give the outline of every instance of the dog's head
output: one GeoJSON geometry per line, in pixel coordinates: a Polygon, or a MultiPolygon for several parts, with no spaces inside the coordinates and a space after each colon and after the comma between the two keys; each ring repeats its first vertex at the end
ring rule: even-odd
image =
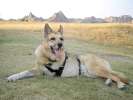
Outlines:
{"type": "Polygon", "coordinates": [[[63,32],[63,28],[60,24],[59,30],[58,28],[58,31],[51,30],[53,29],[47,24],[45,24],[44,31],[44,37],[46,40],[48,44],[49,48],[50,48],[52,53],[57,56],[60,55],[60,54],[64,47],[63,43],[64,41],[63,32]]]}

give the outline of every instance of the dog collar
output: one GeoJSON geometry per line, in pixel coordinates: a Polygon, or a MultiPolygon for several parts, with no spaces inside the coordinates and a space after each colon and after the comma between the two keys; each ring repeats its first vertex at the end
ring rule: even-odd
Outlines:
{"type": "Polygon", "coordinates": [[[56,62],[56,60],[53,60],[50,58],[47,59],[51,62],[56,62]]]}

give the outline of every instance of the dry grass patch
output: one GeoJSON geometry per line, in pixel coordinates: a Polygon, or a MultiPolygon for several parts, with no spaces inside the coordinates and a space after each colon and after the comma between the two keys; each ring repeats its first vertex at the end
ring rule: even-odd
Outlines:
{"type": "MultiPolygon", "coordinates": [[[[102,24],[89,24],[71,23],[50,23],[50,26],[54,28],[54,29],[58,29],[59,26],[57,25],[62,24],[64,27],[64,32],[66,37],[80,39],[88,41],[95,41],[93,42],[108,44],[132,46],[133,44],[133,25],[131,24],[112,24],[108,23],[102,24]]],[[[33,31],[43,32],[43,30],[44,24],[47,22],[10,22],[6,21],[8,22],[0,22],[0,29],[5,30],[23,30],[27,31],[27,30],[31,31],[35,32],[33,31]]]]}

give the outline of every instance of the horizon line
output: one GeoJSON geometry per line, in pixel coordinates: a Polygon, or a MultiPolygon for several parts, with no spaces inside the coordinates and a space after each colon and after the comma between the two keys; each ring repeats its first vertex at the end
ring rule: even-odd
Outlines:
{"type": "Polygon", "coordinates": [[[0,19],[6,20],[15,19],[20,19],[25,17],[26,16],[29,16],[30,12],[31,13],[36,17],[46,19],[48,19],[53,16],[53,15],[57,13],[62,12],[65,16],[66,17],[69,19],[84,19],[90,17],[92,17],[104,19],[110,17],[119,17],[127,15],[127,16],[131,16],[133,19],[133,15],[129,14],[123,14],[118,16],[114,15],[110,15],[105,17],[106,16],[102,17],[98,17],[93,15],[84,17],[85,18],[82,18],[78,17],[80,18],[76,17],[69,17],[64,14],[63,11],[59,10],[60,11],[56,12],[50,16],[50,17],[46,18],[42,16],[35,16],[37,15],[31,12],[33,11],[31,11],[27,14],[24,15],[24,16],[15,18],[8,18],[0,17],[0,19]]]}

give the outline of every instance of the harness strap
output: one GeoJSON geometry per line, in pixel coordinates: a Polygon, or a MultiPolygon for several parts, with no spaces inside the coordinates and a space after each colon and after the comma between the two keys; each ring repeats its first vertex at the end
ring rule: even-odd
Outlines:
{"type": "Polygon", "coordinates": [[[79,68],[79,75],[81,75],[81,62],[79,58],[77,57],[78,64],[79,68]]]}
{"type": "Polygon", "coordinates": [[[43,65],[51,72],[56,72],[56,70],[51,68],[52,64],[50,63],[43,65]]]}
{"type": "Polygon", "coordinates": [[[65,53],[65,59],[62,65],[60,65],[62,66],[57,69],[55,69],[51,68],[52,64],[53,63],[49,63],[44,65],[49,71],[53,73],[54,72],[56,77],[57,75],[58,77],[61,76],[62,73],[64,69],[66,62],[66,61],[68,58],[67,53],[65,53]]]}

